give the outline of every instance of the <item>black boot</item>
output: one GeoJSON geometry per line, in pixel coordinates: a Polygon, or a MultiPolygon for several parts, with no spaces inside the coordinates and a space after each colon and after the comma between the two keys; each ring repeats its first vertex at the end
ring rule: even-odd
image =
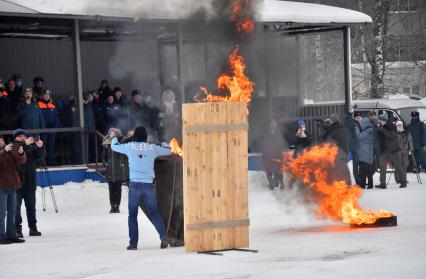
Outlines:
{"type": "Polygon", "coordinates": [[[399,187],[400,188],[406,188],[407,187],[407,183],[401,183],[399,187]]]}
{"type": "Polygon", "coordinates": [[[17,226],[16,229],[16,234],[18,238],[24,238],[22,231],[22,226],[17,226]]]}
{"type": "Polygon", "coordinates": [[[160,248],[163,249],[167,248],[169,245],[169,237],[166,235],[161,241],[161,243],[160,248]]]}
{"type": "Polygon", "coordinates": [[[115,213],[120,213],[119,206],[120,205],[115,205],[115,213]]]}
{"type": "Polygon", "coordinates": [[[40,236],[42,235],[41,232],[40,232],[37,230],[37,226],[36,225],[29,227],[30,231],[29,232],[29,236],[40,236]]]}
{"type": "Polygon", "coordinates": [[[379,184],[381,185],[376,185],[375,188],[383,189],[387,189],[386,185],[379,184]]]}
{"type": "Polygon", "coordinates": [[[12,244],[13,242],[11,240],[7,239],[1,239],[0,241],[0,245],[12,244]]]}
{"type": "Polygon", "coordinates": [[[7,239],[13,243],[22,243],[26,241],[23,239],[21,239],[17,237],[15,238],[13,238],[7,239]]]}

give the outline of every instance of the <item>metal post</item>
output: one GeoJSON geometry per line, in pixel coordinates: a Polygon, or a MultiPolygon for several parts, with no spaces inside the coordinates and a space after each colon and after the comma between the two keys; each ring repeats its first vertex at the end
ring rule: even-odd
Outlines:
{"type": "MultiPolygon", "coordinates": [[[[271,62],[271,60],[270,49],[266,48],[264,48],[265,54],[264,52],[265,58],[265,66],[264,70],[265,78],[265,91],[267,102],[267,113],[268,119],[270,119],[274,118],[273,104],[271,88],[271,82],[270,69],[269,69],[271,62]]],[[[268,34],[268,30],[265,30],[266,42],[265,46],[271,46],[271,38],[272,34],[268,34]]]]}
{"type": "Polygon", "coordinates": [[[345,101],[346,111],[348,111],[349,107],[349,106],[352,102],[352,84],[351,63],[351,36],[350,27],[346,25],[343,29],[343,36],[344,58],[344,68],[345,90],[345,101]]]}
{"type": "Polygon", "coordinates": [[[177,58],[177,73],[179,85],[179,89],[181,93],[181,103],[185,103],[186,99],[185,98],[185,83],[183,75],[182,56],[183,48],[182,27],[182,23],[178,23],[177,30],[176,48],[177,58]]]}
{"type": "Polygon", "coordinates": [[[296,86],[296,93],[299,97],[299,104],[303,104],[305,96],[304,97],[303,77],[303,70],[302,72],[303,66],[303,62],[302,47],[303,47],[300,35],[296,35],[296,52],[297,66],[296,77],[297,81],[296,86]]]}
{"type": "MultiPolygon", "coordinates": [[[[73,37],[75,62],[76,76],[76,80],[78,95],[79,114],[80,128],[84,128],[84,119],[83,96],[82,72],[81,54],[80,37],[80,32],[79,23],[78,19],[75,18],[73,28],[73,37]]],[[[87,163],[86,148],[85,141],[85,137],[84,133],[80,132],[81,152],[81,157],[85,165],[87,163]]]]}

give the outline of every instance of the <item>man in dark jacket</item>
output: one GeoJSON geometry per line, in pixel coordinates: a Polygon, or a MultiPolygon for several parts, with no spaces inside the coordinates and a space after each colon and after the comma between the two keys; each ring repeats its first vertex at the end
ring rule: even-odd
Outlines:
{"type": "MultiPolygon", "coordinates": [[[[45,90],[42,94],[41,99],[38,103],[40,109],[41,109],[44,119],[46,128],[59,128],[63,125],[60,123],[58,110],[51,97],[51,90],[45,90]]],[[[54,153],[56,133],[48,133],[42,135],[42,138],[45,143],[46,147],[46,161],[48,165],[55,165],[56,163],[54,153]]]]}
{"type": "Polygon", "coordinates": [[[407,187],[406,171],[405,173],[402,168],[401,157],[400,153],[401,149],[396,128],[393,122],[393,116],[389,117],[386,113],[379,115],[378,121],[380,125],[378,128],[379,138],[381,148],[380,161],[380,185],[376,185],[376,188],[386,189],[386,179],[387,163],[391,161],[397,175],[400,179],[400,188],[404,188],[407,187]]]}
{"type": "Polygon", "coordinates": [[[119,129],[120,119],[121,118],[123,113],[122,109],[120,105],[114,103],[114,97],[115,96],[112,95],[108,96],[107,101],[103,107],[103,112],[106,123],[108,130],[113,127],[117,128],[118,127],[119,129]]]}
{"type": "Polygon", "coordinates": [[[339,149],[339,152],[336,158],[336,162],[334,166],[333,174],[331,176],[332,179],[337,180],[343,180],[349,185],[351,185],[350,171],[347,165],[349,153],[349,137],[347,128],[340,123],[340,117],[337,114],[331,115],[330,119],[325,120],[325,132],[322,139],[326,142],[330,142],[336,144],[339,149]]]}
{"type": "Polygon", "coordinates": [[[414,110],[411,114],[411,121],[409,126],[409,130],[413,140],[413,145],[414,149],[413,151],[416,163],[419,170],[423,170],[426,171],[426,162],[423,156],[423,148],[426,144],[426,134],[424,125],[420,120],[419,116],[419,112],[415,111],[414,110]]]}
{"type": "Polygon", "coordinates": [[[21,181],[18,170],[18,166],[25,163],[26,157],[22,146],[15,148],[13,144],[6,145],[3,137],[0,135],[0,211],[0,244],[7,244],[24,242],[24,240],[19,239],[16,234],[15,225],[16,195],[16,189],[21,188],[21,181]]]}
{"type": "Polygon", "coordinates": [[[373,148],[374,158],[372,166],[372,170],[373,174],[375,173],[379,165],[380,148],[380,144],[379,140],[378,131],[377,132],[378,126],[377,122],[378,120],[377,113],[374,111],[370,111],[368,114],[368,118],[369,118],[372,125],[373,131],[373,148]]]}
{"type": "Polygon", "coordinates": [[[24,100],[18,106],[18,114],[20,126],[23,129],[44,129],[45,127],[44,118],[42,113],[39,107],[33,98],[33,93],[31,88],[26,88],[24,94],[24,100]]]}
{"type": "Polygon", "coordinates": [[[260,149],[262,153],[263,163],[264,163],[266,175],[268,180],[270,189],[272,190],[277,187],[283,190],[284,184],[283,177],[280,160],[285,147],[283,135],[279,129],[277,122],[273,119],[271,119],[267,127],[268,129],[265,134],[260,145],[260,149]]]}
{"type": "Polygon", "coordinates": [[[354,112],[353,106],[349,106],[349,111],[347,115],[346,122],[347,129],[348,129],[350,134],[349,141],[349,146],[350,152],[352,156],[353,168],[353,174],[355,181],[358,185],[360,184],[359,171],[359,145],[356,131],[360,129],[359,124],[359,122],[362,117],[361,113],[357,111],[354,112]]]}
{"type": "Polygon", "coordinates": [[[101,81],[101,84],[97,91],[98,91],[100,98],[102,104],[106,102],[107,98],[112,95],[113,95],[113,91],[109,86],[109,84],[107,80],[105,79],[101,81]]]}
{"type": "Polygon", "coordinates": [[[96,119],[95,114],[92,103],[93,99],[93,94],[89,91],[84,94],[83,99],[84,124],[84,129],[88,132],[85,136],[86,144],[88,147],[89,162],[94,162],[95,160],[95,152],[96,144],[95,146],[96,140],[95,142],[96,133],[95,135],[96,129],[96,119]]]}
{"type": "Polygon", "coordinates": [[[41,236],[41,233],[37,230],[36,207],[36,171],[37,163],[42,160],[45,154],[42,140],[35,141],[33,137],[27,137],[26,131],[19,129],[13,133],[14,141],[19,143],[23,146],[27,159],[26,163],[18,167],[21,179],[23,183],[22,188],[17,191],[16,218],[16,227],[17,237],[23,238],[22,229],[21,205],[23,200],[25,202],[26,212],[30,236],[41,236]]]}

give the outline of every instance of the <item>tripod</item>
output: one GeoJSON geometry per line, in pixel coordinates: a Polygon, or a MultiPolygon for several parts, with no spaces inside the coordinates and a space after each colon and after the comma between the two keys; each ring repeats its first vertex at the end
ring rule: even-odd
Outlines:
{"type": "MultiPolygon", "coordinates": [[[[54,205],[55,211],[57,214],[58,212],[58,208],[56,202],[55,195],[54,197],[53,187],[51,182],[49,173],[47,165],[45,159],[43,159],[40,166],[41,168],[44,172],[46,177],[47,183],[49,187],[52,200],[54,205]]],[[[42,199],[43,211],[46,211],[46,205],[45,190],[46,186],[42,187],[42,199]]]]}

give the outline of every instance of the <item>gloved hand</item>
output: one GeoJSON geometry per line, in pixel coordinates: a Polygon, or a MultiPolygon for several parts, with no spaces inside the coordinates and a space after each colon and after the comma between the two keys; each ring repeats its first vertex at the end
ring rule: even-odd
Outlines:
{"type": "Polygon", "coordinates": [[[169,144],[165,142],[162,142],[161,145],[161,147],[166,148],[170,148],[169,144]]]}

